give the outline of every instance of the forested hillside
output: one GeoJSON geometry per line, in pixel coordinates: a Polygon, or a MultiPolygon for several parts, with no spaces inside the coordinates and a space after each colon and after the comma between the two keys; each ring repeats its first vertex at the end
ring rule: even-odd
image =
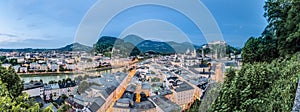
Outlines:
{"type": "Polygon", "coordinates": [[[294,100],[296,92],[297,84],[300,78],[300,14],[299,16],[300,8],[300,0],[266,0],[265,7],[265,16],[268,22],[268,25],[260,37],[251,37],[247,42],[242,50],[243,66],[241,70],[235,70],[231,69],[226,72],[226,77],[219,95],[213,104],[209,111],[228,112],[236,111],[261,112],[272,112],[270,111],[288,112],[292,110],[294,100]]]}

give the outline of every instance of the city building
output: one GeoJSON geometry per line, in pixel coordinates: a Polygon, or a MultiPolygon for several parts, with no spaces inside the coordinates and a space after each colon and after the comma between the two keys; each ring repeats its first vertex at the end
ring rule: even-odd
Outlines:
{"type": "Polygon", "coordinates": [[[180,106],[183,110],[188,109],[194,101],[194,88],[185,82],[180,83],[182,84],[177,84],[179,85],[175,87],[174,90],[175,92],[174,93],[175,103],[180,106]]]}
{"type": "Polygon", "coordinates": [[[31,83],[26,83],[24,84],[24,88],[23,93],[27,93],[30,97],[42,96],[42,92],[44,89],[44,84],[41,82],[29,82],[31,83]]]}
{"type": "Polygon", "coordinates": [[[156,111],[159,112],[181,112],[181,110],[180,106],[176,104],[170,100],[164,97],[165,96],[160,96],[156,95],[155,96],[151,96],[150,99],[150,101],[154,102],[154,103],[156,107],[156,111]]]}

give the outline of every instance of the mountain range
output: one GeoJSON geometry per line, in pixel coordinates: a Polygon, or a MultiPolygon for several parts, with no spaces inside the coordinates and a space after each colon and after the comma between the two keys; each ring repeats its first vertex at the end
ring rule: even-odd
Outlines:
{"type": "Polygon", "coordinates": [[[182,43],[172,42],[174,41],[166,42],[154,41],[150,40],[146,40],[138,36],[134,35],[129,35],[122,39],[114,37],[105,36],[101,37],[98,41],[94,46],[94,48],[97,53],[101,53],[108,52],[112,51],[113,46],[118,49],[131,51],[132,48],[136,48],[135,49],[137,53],[137,50],[142,53],[151,52],[159,53],[163,54],[168,53],[166,54],[172,53],[176,53],[174,52],[180,53],[184,53],[189,49],[191,52],[192,50],[200,48],[200,47],[187,42],[182,43]],[[125,48],[130,48],[126,46],[131,46],[131,49],[127,49],[125,48]],[[119,46],[122,45],[126,45],[122,47],[119,46]]]}
{"type": "Polygon", "coordinates": [[[133,52],[130,54],[126,54],[129,55],[143,53],[149,52],[162,53],[176,53],[174,52],[181,53],[185,53],[189,48],[191,52],[192,50],[200,48],[200,47],[187,42],[179,43],[171,41],[169,42],[162,42],[158,41],[146,40],[138,36],[134,35],[129,35],[122,39],[114,37],[108,36],[104,36],[100,38],[99,39],[93,46],[93,47],[83,45],[79,43],[73,43],[60,48],[52,49],[34,49],[30,48],[18,49],[0,49],[1,52],[38,52],[53,51],[53,50],[58,52],[75,51],[95,51],[96,53],[100,53],[111,52],[113,49],[119,53],[124,53],[133,52]]]}
{"type": "Polygon", "coordinates": [[[175,52],[180,53],[184,53],[189,49],[191,51],[195,49],[201,48],[199,47],[201,46],[194,45],[188,42],[179,43],[172,41],[165,42],[149,40],[145,40],[142,38],[138,36],[134,35],[129,35],[122,39],[126,42],[129,42],[137,46],[137,48],[143,52],[146,52],[150,50],[158,52],[166,52],[173,53],[175,52]]]}
{"type": "Polygon", "coordinates": [[[94,48],[87,46],[83,45],[79,43],[74,43],[70,44],[64,47],[53,49],[35,49],[31,48],[17,49],[0,49],[1,52],[40,52],[55,51],[60,52],[75,51],[90,51],[94,48]]]}

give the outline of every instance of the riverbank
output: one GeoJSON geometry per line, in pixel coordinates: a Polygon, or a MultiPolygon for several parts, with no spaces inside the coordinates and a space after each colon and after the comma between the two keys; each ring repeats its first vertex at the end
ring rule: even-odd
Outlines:
{"type": "Polygon", "coordinates": [[[96,71],[98,70],[90,70],[89,72],[85,72],[81,74],[79,73],[62,73],[58,74],[60,73],[50,74],[26,74],[20,75],[21,79],[22,80],[26,83],[32,81],[30,80],[36,81],[43,80],[43,82],[56,81],[65,79],[69,78],[73,80],[75,78],[79,76],[85,76],[83,75],[94,76],[100,76],[100,75],[116,73],[116,72],[121,71],[124,69],[122,68],[107,69],[109,68],[105,69],[103,69],[96,71]]]}
{"type": "MultiPolygon", "coordinates": [[[[128,69],[128,65],[119,66],[121,65],[117,66],[116,66],[100,68],[91,69],[83,71],[77,71],[59,72],[44,72],[38,73],[40,72],[30,73],[25,73],[27,74],[22,73],[18,73],[22,80],[26,83],[32,81],[30,80],[35,80],[37,81],[42,80],[45,82],[53,81],[54,80],[56,81],[65,79],[70,78],[73,80],[75,77],[87,75],[90,76],[97,76],[105,74],[109,74],[114,73],[120,71],[121,73],[124,69],[128,69]]],[[[138,62],[137,60],[136,62],[132,63],[129,64],[129,66],[138,62]]]]}
{"type": "Polygon", "coordinates": [[[106,67],[102,68],[97,68],[91,69],[84,71],[72,71],[56,72],[41,72],[25,73],[16,73],[19,75],[23,77],[36,76],[44,76],[55,75],[53,76],[64,74],[68,75],[77,74],[84,74],[88,72],[104,71],[106,70],[117,69],[114,67],[115,68],[109,67],[106,67]]]}

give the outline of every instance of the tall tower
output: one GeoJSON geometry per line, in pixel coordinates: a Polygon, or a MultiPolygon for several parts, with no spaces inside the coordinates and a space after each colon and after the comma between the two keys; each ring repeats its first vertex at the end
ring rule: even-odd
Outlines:
{"type": "Polygon", "coordinates": [[[142,102],[140,101],[141,99],[141,95],[140,97],[141,89],[142,87],[140,86],[142,86],[140,82],[136,85],[136,102],[138,103],[142,102]]]}
{"type": "Polygon", "coordinates": [[[190,54],[190,49],[187,49],[186,53],[187,55],[190,54]]]}
{"type": "Polygon", "coordinates": [[[196,57],[197,55],[196,50],[195,48],[192,54],[192,57],[196,57]]]}
{"type": "Polygon", "coordinates": [[[26,53],[25,56],[26,60],[27,59],[31,58],[31,54],[30,53],[26,53]]]}

